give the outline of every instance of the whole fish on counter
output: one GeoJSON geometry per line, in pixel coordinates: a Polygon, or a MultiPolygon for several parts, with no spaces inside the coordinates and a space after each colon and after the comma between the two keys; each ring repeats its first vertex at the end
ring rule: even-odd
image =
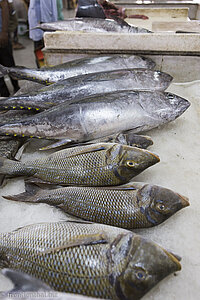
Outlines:
{"type": "Polygon", "coordinates": [[[98,143],[100,144],[95,144],[77,147],[69,148],[51,154],[44,158],[34,160],[25,162],[17,162],[0,157],[0,174],[6,174],[14,176],[32,176],[40,179],[46,182],[71,185],[71,184],[78,185],[101,186],[119,185],[128,182],[133,177],[140,173],[147,168],[159,162],[159,157],[152,153],[146,150],[124,145],[112,143],[98,143]]]}
{"type": "Polygon", "coordinates": [[[128,24],[128,23],[121,19],[113,20],[109,19],[93,18],[88,18],[84,17],[82,18],[73,18],[62,21],[43,23],[39,24],[36,28],[40,29],[44,31],[78,31],[91,32],[102,33],[109,32],[126,33],[130,34],[141,33],[148,33],[152,32],[148,30],[147,29],[133,26],[128,24]]]}
{"type": "Polygon", "coordinates": [[[111,225],[127,229],[144,228],[155,226],[163,222],[178,211],[183,208],[189,205],[188,199],[185,197],[168,189],[154,185],[142,183],[131,182],[127,184],[115,187],[68,187],[49,190],[42,190],[34,185],[27,185],[27,190],[26,192],[11,196],[2,196],[6,199],[25,202],[36,203],[46,203],[50,205],[55,206],[74,216],[85,220],[103,224],[111,225]]]}
{"type": "Polygon", "coordinates": [[[119,70],[95,73],[88,74],[70,78],[40,89],[28,93],[15,96],[15,95],[0,101],[0,109],[27,109],[29,110],[34,109],[37,111],[44,110],[56,105],[63,103],[71,102],[78,99],[83,98],[97,94],[112,92],[118,92],[126,90],[163,91],[167,88],[172,80],[171,76],[165,73],[158,71],[154,71],[147,69],[125,69],[119,70]]]}
{"type": "MultiPolygon", "coordinates": [[[[20,148],[24,143],[25,142],[24,139],[14,137],[2,136],[0,138],[0,157],[5,157],[10,159],[14,159],[16,154],[20,148]]],[[[23,117],[26,117],[32,114],[32,112],[22,111],[11,111],[7,112],[1,112],[0,114],[0,118],[1,122],[8,122],[12,120],[14,121],[19,119],[23,117]]],[[[5,175],[0,175],[0,186],[2,185],[4,181],[5,175]]]]}
{"type": "Polygon", "coordinates": [[[176,256],[151,241],[146,239],[129,231],[117,228],[99,224],[92,224],[73,222],[59,222],[55,223],[46,223],[30,225],[19,229],[9,233],[0,233],[0,263],[1,267],[7,267],[24,272],[37,278],[43,281],[52,288],[58,291],[80,294],[93,297],[117,300],[135,300],[139,299],[161,280],[170,274],[180,270],[181,266],[176,256]]]}
{"type": "Polygon", "coordinates": [[[141,135],[135,134],[130,130],[131,131],[122,132],[112,135],[103,137],[95,140],[91,140],[84,143],[80,143],[76,144],[71,143],[70,144],[68,140],[59,140],[47,146],[41,148],[38,150],[47,150],[62,147],[71,147],[84,145],[88,144],[103,143],[117,143],[125,145],[127,145],[139,148],[145,149],[152,145],[153,145],[153,143],[152,139],[148,136],[141,135]]]}
{"type": "Polygon", "coordinates": [[[125,131],[130,130],[134,133],[138,133],[149,130],[158,126],[174,120],[179,116],[189,107],[190,103],[185,99],[171,93],[163,92],[123,91],[125,92],[116,92],[104,94],[100,94],[75,101],[69,104],[65,103],[56,106],[19,122],[15,122],[0,125],[0,135],[4,135],[32,137],[52,139],[65,139],[65,142],[82,142],[96,139],[125,131]]]}
{"type": "Polygon", "coordinates": [[[47,300],[97,300],[97,298],[93,298],[85,296],[78,295],[58,292],[52,289],[47,285],[41,281],[29,275],[16,270],[8,269],[6,269],[6,268],[2,270],[2,274],[11,280],[14,285],[14,287],[11,291],[0,292],[0,300],[8,300],[12,298],[22,299],[27,300],[44,300],[44,298],[47,300]]]}
{"type": "Polygon", "coordinates": [[[17,66],[15,67],[5,67],[0,64],[0,77],[8,75],[15,79],[22,79],[36,82],[47,85],[53,83],[72,77],[86,74],[90,73],[101,72],[131,68],[145,68],[152,69],[155,67],[155,63],[149,58],[139,56],[135,55],[107,55],[105,56],[99,56],[89,57],[78,59],[61,64],[53,67],[49,67],[38,69],[31,69],[24,67],[17,66]]]}

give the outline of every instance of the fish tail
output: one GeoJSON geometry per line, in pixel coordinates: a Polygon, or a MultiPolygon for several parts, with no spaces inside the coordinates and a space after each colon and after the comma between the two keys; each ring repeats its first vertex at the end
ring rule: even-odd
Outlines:
{"type": "Polygon", "coordinates": [[[15,176],[26,175],[26,171],[21,162],[16,161],[12,160],[2,157],[0,157],[0,174],[15,176]]]}
{"type": "Polygon", "coordinates": [[[34,197],[40,189],[39,187],[33,184],[29,183],[25,183],[25,187],[26,191],[25,192],[14,195],[7,195],[2,197],[8,200],[23,202],[31,202],[29,203],[38,202],[36,197],[34,197]]]}
{"type": "Polygon", "coordinates": [[[0,78],[3,77],[9,73],[8,70],[8,68],[0,64],[0,78]]]}

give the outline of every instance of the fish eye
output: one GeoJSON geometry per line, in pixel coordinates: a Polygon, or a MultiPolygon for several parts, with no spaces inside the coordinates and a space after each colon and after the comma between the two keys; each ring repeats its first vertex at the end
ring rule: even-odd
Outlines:
{"type": "Polygon", "coordinates": [[[156,207],[159,211],[165,211],[166,208],[164,204],[162,203],[158,203],[157,202],[156,207]]]}
{"type": "Polygon", "coordinates": [[[131,161],[128,161],[126,162],[127,166],[132,167],[135,165],[135,162],[130,160],[131,161]]]}
{"type": "Polygon", "coordinates": [[[137,270],[135,273],[137,279],[140,280],[144,280],[145,279],[147,274],[146,273],[145,271],[141,270],[137,270]]]}

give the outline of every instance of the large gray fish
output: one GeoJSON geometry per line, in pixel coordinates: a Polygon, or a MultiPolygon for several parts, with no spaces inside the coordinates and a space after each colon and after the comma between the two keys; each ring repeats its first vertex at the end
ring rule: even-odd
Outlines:
{"type": "Polygon", "coordinates": [[[16,270],[8,269],[6,269],[6,268],[2,270],[2,274],[11,280],[14,286],[12,290],[3,292],[0,292],[0,300],[9,300],[12,298],[14,298],[26,300],[44,300],[44,298],[48,300],[97,300],[97,298],[93,298],[85,296],[78,295],[58,292],[52,289],[47,285],[41,281],[29,275],[16,270]]]}
{"type": "Polygon", "coordinates": [[[133,133],[138,133],[149,130],[158,126],[174,120],[179,116],[189,107],[190,103],[185,99],[171,93],[134,91],[119,92],[95,95],[69,104],[65,103],[62,104],[23,120],[20,122],[14,122],[0,125],[0,135],[11,135],[52,139],[65,139],[69,142],[82,142],[96,139],[123,131],[132,130],[133,133]]]}
{"type": "Polygon", "coordinates": [[[0,76],[3,76],[7,74],[12,77],[17,79],[21,79],[38,82],[46,85],[57,82],[64,79],[76,76],[90,73],[101,72],[131,68],[145,68],[152,69],[155,67],[155,63],[151,59],[134,55],[109,55],[105,56],[97,56],[78,59],[64,63],[53,67],[37,69],[31,69],[24,67],[17,66],[15,67],[5,67],[0,64],[0,76]]]}
{"type": "Polygon", "coordinates": [[[83,17],[85,18],[73,18],[62,21],[43,23],[40,24],[36,27],[45,31],[74,31],[95,32],[99,33],[98,32],[102,33],[107,32],[127,33],[131,34],[134,33],[148,33],[152,32],[144,28],[137,27],[130,25],[122,19],[118,19],[119,21],[109,19],[91,18],[87,18],[83,17]]]}
{"type": "Polygon", "coordinates": [[[21,271],[33,276],[43,281],[55,290],[66,292],[81,294],[93,297],[117,300],[135,300],[139,299],[162,279],[168,275],[181,269],[181,265],[175,256],[156,244],[144,238],[129,231],[117,228],[99,224],[93,224],[69,222],[59,222],[55,223],[45,223],[32,225],[24,227],[9,233],[0,233],[0,263],[2,267],[7,267],[21,271]]]}
{"type": "MultiPolygon", "coordinates": [[[[19,149],[25,141],[24,140],[24,139],[19,138],[2,136],[1,138],[0,136],[0,155],[1,157],[5,157],[11,159],[15,158],[15,156],[19,149]]],[[[8,112],[3,112],[0,114],[0,118],[1,122],[8,122],[12,120],[17,120],[25,116],[27,117],[31,113],[24,111],[17,111],[19,112],[14,111],[10,111],[8,112]]],[[[4,181],[5,175],[0,175],[0,186],[2,185],[4,181]]]]}
{"type": "Polygon", "coordinates": [[[147,168],[160,161],[159,160],[158,156],[146,150],[124,145],[111,143],[101,143],[70,148],[58,151],[43,158],[25,162],[17,162],[0,157],[0,174],[6,174],[14,176],[18,176],[22,175],[27,176],[32,176],[48,182],[60,184],[75,185],[102,186],[119,185],[128,182],[133,177],[140,173],[147,168]]]}
{"type": "Polygon", "coordinates": [[[71,143],[70,144],[68,140],[59,140],[47,146],[40,148],[40,150],[46,150],[58,148],[63,147],[70,147],[79,146],[87,144],[104,143],[117,143],[125,145],[127,145],[140,148],[145,149],[152,145],[153,145],[153,143],[152,139],[148,136],[141,135],[135,134],[130,130],[131,131],[122,132],[112,135],[93,140],[88,141],[84,143],[79,143],[77,144],[71,143]]]}
{"type": "Polygon", "coordinates": [[[129,182],[128,184],[115,187],[68,187],[49,190],[42,190],[36,186],[30,185],[27,186],[27,191],[13,196],[5,196],[3,197],[10,200],[35,203],[45,203],[60,208],[69,214],[85,220],[103,224],[111,225],[127,229],[146,228],[160,224],[181,209],[189,205],[188,199],[185,197],[168,189],[158,186],[149,184],[129,182]]]}
{"type": "Polygon", "coordinates": [[[44,110],[64,102],[71,102],[78,99],[101,93],[116,92],[125,91],[123,90],[163,91],[167,88],[172,80],[171,76],[165,73],[158,71],[154,71],[147,69],[122,69],[124,70],[119,70],[96,73],[88,74],[70,78],[54,84],[50,86],[24,94],[7,98],[0,101],[0,109],[27,109],[44,110]]]}

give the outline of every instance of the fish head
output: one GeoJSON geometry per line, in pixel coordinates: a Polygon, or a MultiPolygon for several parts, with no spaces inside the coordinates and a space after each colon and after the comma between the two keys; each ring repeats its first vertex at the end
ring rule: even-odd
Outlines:
{"type": "Polygon", "coordinates": [[[151,152],[146,150],[137,148],[138,147],[133,147],[126,145],[120,145],[121,149],[121,150],[118,155],[118,162],[116,167],[115,168],[115,175],[120,178],[122,182],[125,181],[129,180],[140,173],[147,168],[159,162],[160,160],[158,156],[151,152]],[[123,178],[125,179],[127,180],[123,180],[123,178]]]}
{"type": "Polygon", "coordinates": [[[169,108],[174,111],[174,119],[176,118],[187,110],[190,105],[190,102],[187,100],[179,96],[172,93],[167,92],[163,93],[165,94],[167,104],[169,104],[169,108]]]}
{"type": "Polygon", "coordinates": [[[145,112],[155,121],[155,120],[159,120],[159,124],[163,124],[174,120],[186,111],[190,105],[189,101],[177,95],[167,92],[144,92],[140,94],[140,105],[145,112]]]}
{"type": "Polygon", "coordinates": [[[163,222],[178,211],[183,208],[189,206],[188,198],[176,193],[169,189],[165,188],[159,186],[146,184],[138,191],[137,195],[138,205],[140,206],[140,210],[144,215],[148,222],[153,226],[157,225],[163,222]]]}
{"type": "Polygon", "coordinates": [[[119,299],[123,299],[132,300],[139,299],[152,288],[160,281],[168,275],[181,269],[181,265],[179,261],[176,256],[151,241],[144,238],[138,235],[127,234],[121,242],[118,249],[117,258],[118,264],[122,266],[122,261],[124,262],[123,266],[121,270],[116,277],[114,283],[116,293],[119,299]]]}

